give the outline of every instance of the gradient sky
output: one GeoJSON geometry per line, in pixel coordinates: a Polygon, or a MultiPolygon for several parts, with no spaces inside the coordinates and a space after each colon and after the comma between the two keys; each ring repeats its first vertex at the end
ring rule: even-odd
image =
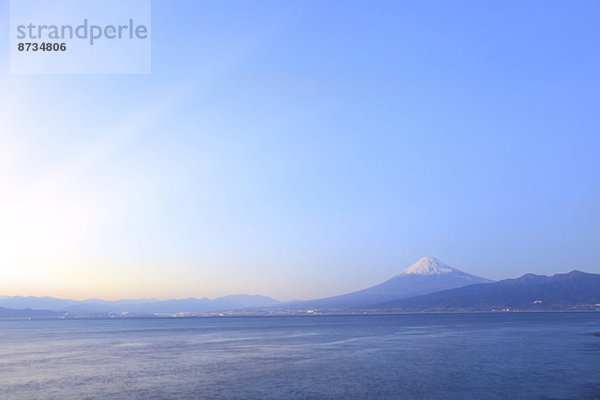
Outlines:
{"type": "MultiPolygon", "coordinates": [[[[285,300],[333,295],[366,287],[392,277],[422,256],[434,256],[466,272],[498,280],[530,272],[552,274],[576,269],[600,274],[600,1],[259,1],[153,0],[152,75],[9,75],[8,29],[0,29],[0,295],[46,295],[75,298],[210,297],[239,293],[262,294],[285,300]]],[[[8,27],[9,1],[0,0],[0,25],[8,27]]]]}

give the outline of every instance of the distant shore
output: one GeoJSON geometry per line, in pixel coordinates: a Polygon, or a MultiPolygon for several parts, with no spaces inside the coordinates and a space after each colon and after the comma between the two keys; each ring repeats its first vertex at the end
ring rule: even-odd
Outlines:
{"type": "Polygon", "coordinates": [[[115,316],[107,315],[105,316],[99,315],[32,317],[12,317],[0,318],[0,321],[22,321],[33,320],[37,321],[46,320],[107,320],[130,319],[169,319],[220,318],[271,318],[294,317],[346,317],[379,316],[406,315],[436,315],[477,314],[501,314],[520,313],[541,314],[554,313],[558,314],[563,313],[600,313],[600,309],[590,310],[574,310],[564,309],[562,310],[537,310],[483,311],[460,310],[454,311],[390,312],[337,312],[289,313],[237,313],[233,312],[229,313],[207,314],[171,315],[125,315],[115,316]]]}

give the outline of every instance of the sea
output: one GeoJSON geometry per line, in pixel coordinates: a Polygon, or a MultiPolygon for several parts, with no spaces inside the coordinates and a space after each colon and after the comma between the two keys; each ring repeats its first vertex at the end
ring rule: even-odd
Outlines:
{"type": "Polygon", "coordinates": [[[491,313],[487,314],[448,314],[186,318],[44,320],[0,321],[0,399],[343,399],[600,399],[600,313],[491,313]]]}

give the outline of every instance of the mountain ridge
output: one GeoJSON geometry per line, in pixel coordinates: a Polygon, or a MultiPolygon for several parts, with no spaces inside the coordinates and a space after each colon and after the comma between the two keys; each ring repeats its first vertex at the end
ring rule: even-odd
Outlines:
{"type": "Polygon", "coordinates": [[[94,299],[80,300],[62,299],[45,296],[41,297],[31,296],[0,296],[0,307],[12,309],[44,309],[74,315],[94,315],[117,314],[125,313],[139,315],[169,314],[184,313],[205,313],[227,311],[246,308],[275,306],[281,302],[267,296],[239,294],[220,297],[214,299],[202,298],[170,299],[165,300],[147,299],[127,299],[110,301],[94,299]]]}
{"type": "Polygon", "coordinates": [[[313,312],[338,313],[365,311],[374,312],[456,312],[514,310],[545,311],[579,309],[600,310],[600,275],[588,273],[578,270],[550,276],[528,273],[516,278],[506,279],[496,282],[457,270],[432,257],[423,257],[397,275],[379,284],[358,291],[320,299],[282,303],[269,297],[257,295],[231,295],[213,299],[203,298],[169,299],[165,300],[149,299],[127,299],[111,301],[89,299],[80,301],[47,297],[0,296],[0,318],[59,317],[147,316],[216,314],[224,312],[247,315],[254,313],[261,315],[313,312]]]}
{"type": "Polygon", "coordinates": [[[583,305],[592,306],[600,304],[600,274],[593,274],[574,270],[570,272],[551,276],[531,274],[525,274],[518,278],[505,279],[497,282],[485,283],[446,290],[430,294],[378,304],[377,308],[383,310],[408,311],[481,311],[501,309],[540,310],[562,310],[583,305]]]}
{"type": "Polygon", "coordinates": [[[34,318],[53,318],[61,316],[63,314],[50,310],[43,310],[21,309],[15,309],[0,307],[0,318],[5,319],[13,319],[34,318]]]}

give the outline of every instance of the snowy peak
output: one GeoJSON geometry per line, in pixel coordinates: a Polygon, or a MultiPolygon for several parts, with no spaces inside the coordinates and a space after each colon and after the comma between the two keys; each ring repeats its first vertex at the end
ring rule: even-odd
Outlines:
{"type": "Polygon", "coordinates": [[[455,270],[437,259],[432,257],[423,257],[417,261],[417,262],[406,269],[401,273],[397,276],[418,275],[439,275],[451,273],[455,270]]]}
{"type": "Polygon", "coordinates": [[[491,282],[489,280],[465,273],[451,267],[432,257],[424,257],[398,275],[379,284],[354,292],[317,300],[302,303],[306,309],[350,309],[364,307],[371,309],[379,304],[411,297],[424,295],[474,284],[491,282]]]}

